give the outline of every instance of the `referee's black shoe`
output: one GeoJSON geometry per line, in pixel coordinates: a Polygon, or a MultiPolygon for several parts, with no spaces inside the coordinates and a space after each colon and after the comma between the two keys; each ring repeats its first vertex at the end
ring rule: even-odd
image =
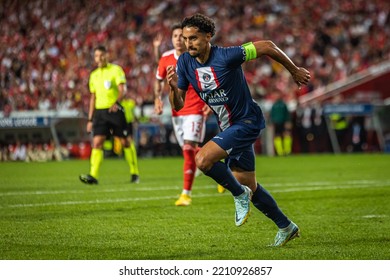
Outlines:
{"type": "Polygon", "coordinates": [[[131,183],[138,184],[140,180],[139,179],[139,175],[135,174],[132,174],[131,177],[131,181],[130,179],[131,183]]]}
{"type": "Polygon", "coordinates": [[[86,184],[98,184],[98,180],[92,176],[88,174],[83,174],[79,176],[80,181],[86,184]]]}

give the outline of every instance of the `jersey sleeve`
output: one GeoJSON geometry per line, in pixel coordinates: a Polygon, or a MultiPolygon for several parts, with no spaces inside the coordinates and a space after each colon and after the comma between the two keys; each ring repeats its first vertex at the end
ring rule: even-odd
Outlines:
{"type": "Polygon", "coordinates": [[[166,66],[164,62],[164,60],[162,57],[159,61],[158,68],[157,66],[156,79],[159,80],[164,80],[166,77],[167,73],[166,66]]]}
{"type": "Polygon", "coordinates": [[[96,91],[94,83],[93,74],[91,74],[89,80],[89,90],[91,93],[95,93],[96,91]]]}
{"type": "Polygon", "coordinates": [[[120,66],[117,66],[116,73],[116,75],[115,80],[117,85],[122,84],[126,84],[126,78],[125,74],[123,70],[120,66]]]}
{"type": "Polygon", "coordinates": [[[185,74],[186,73],[186,69],[184,61],[184,55],[181,55],[178,60],[176,67],[176,71],[178,78],[178,88],[182,90],[187,91],[187,90],[189,86],[189,82],[185,74]]]}
{"type": "Polygon", "coordinates": [[[240,65],[246,61],[246,54],[245,49],[241,46],[233,46],[231,47],[223,48],[222,53],[222,55],[226,61],[227,65],[233,68],[240,66],[240,65]]]}

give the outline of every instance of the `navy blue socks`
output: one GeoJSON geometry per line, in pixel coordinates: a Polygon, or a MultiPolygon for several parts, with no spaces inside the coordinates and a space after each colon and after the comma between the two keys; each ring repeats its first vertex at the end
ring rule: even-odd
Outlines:
{"type": "Polygon", "coordinates": [[[278,228],[284,228],[288,226],[291,222],[283,213],[278,206],[276,202],[269,192],[263,188],[260,184],[257,184],[257,188],[252,197],[252,202],[254,206],[258,209],[265,215],[273,221],[274,221],[278,228]]]}
{"type": "Polygon", "coordinates": [[[214,179],[218,184],[220,184],[221,185],[228,190],[234,195],[232,196],[237,196],[243,193],[245,191],[244,190],[241,185],[233,175],[231,171],[226,164],[225,164],[221,162],[216,162],[209,171],[204,174],[214,179]]]}
{"type": "MultiPolygon", "coordinates": [[[[288,227],[291,222],[283,213],[270,193],[259,184],[257,184],[257,188],[252,197],[252,202],[255,207],[260,210],[263,214],[269,218],[280,228],[284,228],[288,227]]],[[[219,184],[227,189],[235,196],[241,195],[244,191],[241,185],[233,175],[233,174],[226,164],[220,162],[216,162],[209,171],[204,174],[208,176],[215,180],[219,184]]]]}

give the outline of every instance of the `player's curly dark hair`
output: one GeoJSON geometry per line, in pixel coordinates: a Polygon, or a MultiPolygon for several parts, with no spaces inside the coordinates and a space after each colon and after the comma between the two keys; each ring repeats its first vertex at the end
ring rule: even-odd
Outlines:
{"type": "Polygon", "coordinates": [[[215,25],[214,21],[210,18],[202,14],[198,13],[192,16],[184,18],[184,19],[181,24],[182,29],[183,28],[188,27],[194,27],[198,28],[200,32],[207,33],[211,33],[211,37],[215,35],[215,25]]]}

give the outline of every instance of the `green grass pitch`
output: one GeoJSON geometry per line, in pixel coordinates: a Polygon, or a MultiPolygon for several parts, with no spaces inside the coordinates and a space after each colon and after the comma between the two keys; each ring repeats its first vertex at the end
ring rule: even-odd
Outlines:
{"type": "Polygon", "coordinates": [[[193,190],[193,204],[189,207],[175,207],[174,203],[182,188],[182,158],[139,159],[141,183],[137,185],[130,185],[126,162],[122,159],[105,159],[102,165],[99,185],[87,186],[79,182],[78,175],[88,171],[90,162],[81,160],[41,163],[0,163],[0,255],[3,260],[216,260],[386,260],[390,257],[390,154],[361,154],[356,155],[300,155],[282,158],[257,157],[257,180],[271,192],[284,212],[301,227],[301,236],[281,248],[268,247],[276,234],[277,228],[271,221],[253,207],[248,222],[238,229],[234,224],[234,203],[230,193],[219,194],[216,190],[216,183],[206,176],[196,178],[193,190]]]}

